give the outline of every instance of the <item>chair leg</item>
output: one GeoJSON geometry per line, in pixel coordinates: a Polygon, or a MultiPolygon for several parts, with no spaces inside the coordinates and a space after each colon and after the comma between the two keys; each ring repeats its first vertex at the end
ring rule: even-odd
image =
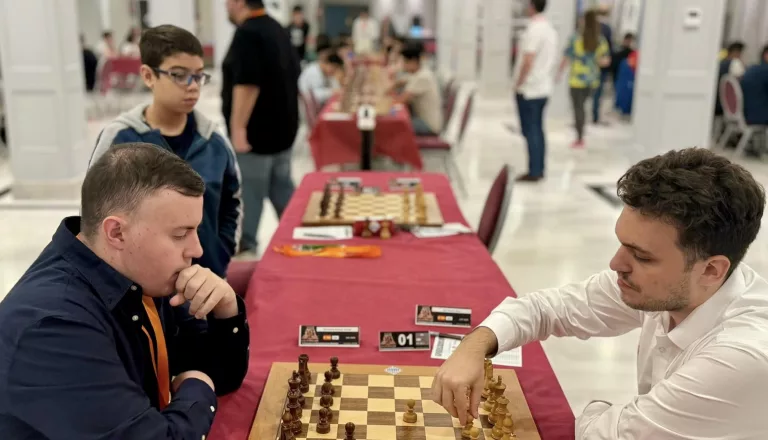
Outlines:
{"type": "Polygon", "coordinates": [[[743,132],[740,140],[739,141],[733,154],[733,157],[740,157],[748,144],[753,135],[754,131],[751,127],[747,127],[743,132]]]}
{"type": "Polygon", "coordinates": [[[732,135],[734,131],[732,124],[727,124],[725,129],[719,138],[715,148],[718,150],[724,150],[726,144],[732,135]]]}

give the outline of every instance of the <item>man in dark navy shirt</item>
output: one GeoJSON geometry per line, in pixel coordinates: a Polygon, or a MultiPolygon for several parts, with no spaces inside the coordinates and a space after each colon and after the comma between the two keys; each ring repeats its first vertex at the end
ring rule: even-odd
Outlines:
{"type": "Polygon", "coordinates": [[[225,281],[191,261],[203,253],[196,231],[202,220],[204,182],[181,157],[149,144],[127,144],[110,148],[90,167],[82,187],[81,216],[64,219],[49,244],[0,305],[0,439],[195,439],[204,439],[214,419],[218,396],[238,389],[247,371],[249,335],[243,302],[225,281]]]}

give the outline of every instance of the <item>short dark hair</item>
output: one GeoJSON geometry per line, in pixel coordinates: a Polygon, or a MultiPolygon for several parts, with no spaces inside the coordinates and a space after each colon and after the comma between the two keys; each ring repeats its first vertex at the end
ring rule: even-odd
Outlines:
{"type": "Polygon", "coordinates": [[[728,276],[742,260],[760,228],[765,202],[765,193],[763,188],[746,169],[707,149],[699,148],[690,148],[672,151],[642,161],[631,167],[618,181],[618,195],[624,203],[646,216],[664,221],[676,227],[678,234],[678,245],[686,256],[688,268],[696,261],[720,254],[728,258],[731,264],[728,276]]]}
{"type": "Polygon", "coordinates": [[[293,7],[293,13],[296,13],[303,12],[303,7],[301,5],[297,5],[293,7]]]}
{"type": "Polygon", "coordinates": [[[727,52],[728,50],[728,54],[732,54],[737,52],[741,52],[744,50],[745,46],[744,42],[737,41],[732,43],[728,46],[727,52]]]}
{"type": "Polygon", "coordinates": [[[264,4],[263,0],[245,0],[245,3],[247,7],[252,9],[263,8],[264,4]]]}
{"type": "Polygon", "coordinates": [[[420,61],[422,52],[418,47],[412,46],[404,48],[401,52],[401,54],[406,61],[420,61]]]}
{"type": "Polygon", "coordinates": [[[343,68],[345,64],[343,59],[336,53],[331,53],[326,57],[325,62],[343,68]]]}
{"type": "Polygon", "coordinates": [[[316,51],[319,55],[322,51],[323,52],[333,48],[330,38],[327,34],[319,34],[316,38],[316,51]]]}
{"type": "Polygon", "coordinates": [[[103,31],[102,34],[102,38],[108,38],[113,36],[111,35],[113,35],[111,31],[103,31]]]}
{"type": "Polygon", "coordinates": [[[629,32],[624,35],[624,40],[630,39],[634,40],[635,38],[635,37],[634,33],[630,32],[629,32]]]}
{"type": "Polygon", "coordinates": [[[547,1],[548,0],[530,0],[530,3],[536,11],[538,13],[542,13],[546,9],[547,1]]]}
{"type": "Polygon", "coordinates": [[[139,45],[142,63],[152,68],[158,68],[166,58],[180,53],[203,57],[204,53],[200,41],[190,32],[182,28],[172,25],[162,25],[145,30],[142,34],[139,45]]]}
{"type": "Polygon", "coordinates": [[[168,188],[190,197],[201,197],[204,193],[205,185],[200,175],[192,169],[188,163],[172,152],[148,143],[130,143],[113,146],[93,163],[86,174],[81,190],[81,232],[88,238],[92,238],[105,218],[111,215],[133,211],[137,209],[142,200],[161,189],[168,188]]]}

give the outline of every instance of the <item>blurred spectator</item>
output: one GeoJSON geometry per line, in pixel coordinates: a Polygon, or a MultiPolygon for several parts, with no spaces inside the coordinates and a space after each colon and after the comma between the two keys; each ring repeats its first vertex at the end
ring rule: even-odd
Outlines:
{"type": "Polygon", "coordinates": [[[100,42],[96,45],[95,52],[98,58],[113,58],[117,56],[117,52],[115,46],[112,31],[104,31],[102,34],[102,38],[100,42]]]}
{"type": "Polygon", "coordinates": [[[309,38],[310,28],[304,17],[303,8],[298,5],[293,8],[292,20],[291,24],[287,27],[291,43],[295,49],[300,61],[305,60],[307,42],[309,38]]]}
{"type": "Polygon", "coordinates": [[[136,58],[140,58],[139,42],[141,35],[141,30],[136,27],[132,27],[129,31],[124,42],[122,44],[120,48],[120,55],[124,57],[136,58]]]}
{"type": "Polygon", "coordinates": [[[86,46],[84,35],[80,34],[80,43],[83,56],[83,60],[85,80],[85,85],[86,91],[90,92],[94,90],[96,82],[98,63],[98,59],[95,53],[91,49],[86,46]]]}
{"type": "Polygon", "coordinates": [[[302,72],[299,78],[299,89],[302,94],[307,95],[311,94],[320,107],[325,104],[341,86],[343,76],[345,71],[343,59],[329,49],[331,48],[324,48],[319,51],[319,56],[318,60],[309,64],[302,72]]]}
{"type": "Polygon", "coordinates": [[[414,48],[408,48],[403,51],[404,65],[405,70],[409,75],[404,91],[396,97],[397,101],[407,104],[410,108],[413,128],[415,133],[420,136],[434,136],[442,132],[443,122],[442,107],[440,89],[436,76],[427,66],[422,63],[422,53],[414,48]]]}
{"type": "Polygon", "coordinates": [[[723,115],[722,105],[720,100],[719,85],[723,77],[728,74],[732,75],[739,78],[744,74],[745,68],[741,57],[745,47],[744,43],[738,41],[730,44],[727,49],[727,54],[725,58],[721,60],[719,66],[718,79],[716,85],[716,91],[715,116],[719,116],[723,115]]]}
{"type": "MultiPolygon", "coordinates": [[[[605,66],[601,66],[600,71],[599,83],[594,92],[592,109],[593,111],[593,122],[597,124],[599,121],[600,115],[601,101],[603,89],[606,82],[611,71],[611,65],[609,64],[605,66]]],[[[610,58],[613,53],[613,39],[612,30],[609,24],[607,23],[610,17],[610,7],[604,6],[597,11],[600,28],[600,33],[608,44],[608,57],[610,58]]]]}
{"type": "Polygon", "coordinates": [[[635,37],[633,33],[626,33],[620,47],[613,55],[611,61],[612,78],[614,83],[614,88],[618,77],[618,72],[621,64],[630,54],[634,49],[634,45],[635,37]]]}
{"type": "Polygon", "coordinates": [[[741,85],[743,93],[744,103],[744,117],[748,125],[768,125],[768,46],[764,46],[762,53],[760,63],[749,67],[741,78],[741,85]]]}
{"type": "Polygon", "coordinates": [[[374,19],[370,17],[367,9],[364,9],[356,19],[354,20],[352,28],[352,37],[355,53],[360,54],[367,54],[373,52],[379,39],[379,26],[374,19]]]}

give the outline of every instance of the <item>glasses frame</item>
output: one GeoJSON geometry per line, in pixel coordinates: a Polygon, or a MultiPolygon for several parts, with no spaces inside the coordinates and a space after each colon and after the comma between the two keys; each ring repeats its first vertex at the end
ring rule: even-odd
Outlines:
{"type": "Polygon", "coordinates": [[[182,87],[189,87],[193,81],[197,83],[200,88],[210,83],[211,75],[206,73],[198,73],[200,74],[191,73],[187,74],[186,81],[178,82],[178,81],[173,74],[174,72],[169,71],[158,68],[152,68],[156,74],[163,74],[167,75],[170,80],[175,84],[182,87]]]}

